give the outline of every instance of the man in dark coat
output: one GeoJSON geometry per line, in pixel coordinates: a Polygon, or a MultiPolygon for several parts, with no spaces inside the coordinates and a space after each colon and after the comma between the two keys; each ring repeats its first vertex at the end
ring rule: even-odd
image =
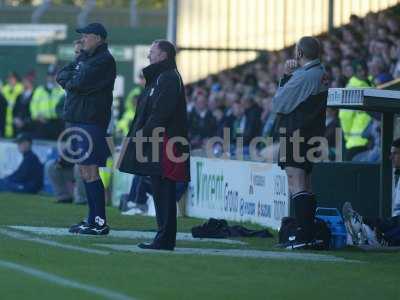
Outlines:
{"type": "Polygon", "coordinates": [[[122,148],[120,160],[118,164],[121,171],[138,175],[151,176],[152,188],[158,226],[158,232],[152,244],[140,244],[139,247],[146,249],[154,249],[173,250],[175,246],[176,236],[176,181],[190,181],[189,146],[187,138],[187,130],[188,126],[184,86],[175,62],[176,51],[174,45],[164,40],[157,40],[152,44],[149,55],[150,65],[143,70],[143,74],[146,80],[146,85],[142,96],[139,100],[135,117],[128,135],[129,139],[126,139],[122,148]]]}
{"type": "Polygon", "coordinates": [[[76,31],[81,34],[82,52],[73,62],[61,69],[57,76],[57,82],[66,90],[66,98],[63,113],[63,118],[67,123],[67,129],[80,137],[75,139],[72,151],[63,152],[65,160],[78,164],[81,175],[83,179],[89,207],[88,219],[69,228],[71,233],[95,235],[105,235],[109,233],[109,229],[106,218],[104,186],[99,175],[99,167],[105,167],[107,159],[110,153],[106,140],[107,130],[111,117],[111,109],[113,98],[113,91],[116,74],[116,63],[108,48],[106,40],[107,32],[103,25],[99,23],[92,23],[76,31]],[[75,153],[80,153],[76,157],[75,153]]]}

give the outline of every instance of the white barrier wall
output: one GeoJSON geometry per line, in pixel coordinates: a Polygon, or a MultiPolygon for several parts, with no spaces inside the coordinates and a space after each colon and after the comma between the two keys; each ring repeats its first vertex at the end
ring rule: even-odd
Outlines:
{"type": "Polygon", "coordinates": [[[281,218],[289,215],[288,191],[287,178],[285,173],[276,164],[258,163],[254,162],[191,157],[191,179],[186,207],[188,216],[204,218],[223,218],[227,220],[238,221],[248,221],[270,227],[275,229],[279,229],[281,218]]]}

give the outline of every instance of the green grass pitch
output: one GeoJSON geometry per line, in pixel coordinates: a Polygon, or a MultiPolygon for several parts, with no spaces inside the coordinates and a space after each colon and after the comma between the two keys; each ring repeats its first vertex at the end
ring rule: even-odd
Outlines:
{"type": "MultiPolygon", "coordinates": [[[[241,258],[220,256],[153,254],[114,251],[94,244],[137,244],[140,240],[105,237],[59,236],[40,236],[40,238],[65,244],[94,249],[110,251],[110,255],[99,255],[64,249],[10,237],[0,233],[0,261],[14,263],[27,268],[32,268],[82,284],[98,287],[122,294],[135,299],[220,299],[286,299],[361,300],[400,299],[400,253],[368,253],[350,248],[340,251],[317,252],[360,262],[328,262],[276,259],[241,258]]],[[[6,226],[21,225],[52,227],[67,227],[85,217],[86,210],[85,206],[55,204],[52,198],[41,196],[19,195],[0,193],[0,230],[11,230],[6,226]]],[[[0,300],[49,299],[113,299],[112,295],[108,297],[80,289],[62,286],[17,270],[2,267],[0,263],[0,300]]],[[[108,208],[108,217],[111,228],[115,230],[150,230],[156,227],[154,218],[134,216],[121,216],[116,208],[108,208]]],[[[243,250],[253,249],[284,252],[273,247],[277,239],[240,239],[248,245],[226,245],[218,243],[206,243],[178,241],[177,247],[204,248],[237,248],[243,250]]],[[[179,232],[189,232],[192,226],[201,224],[204,220],[189,218],[178,218],[178,228],[179,232]]],[[[33,233],[23,233],[34,237],[33,233]]],[[[259,226],[245,224],[254,228],[259,226]]]]}

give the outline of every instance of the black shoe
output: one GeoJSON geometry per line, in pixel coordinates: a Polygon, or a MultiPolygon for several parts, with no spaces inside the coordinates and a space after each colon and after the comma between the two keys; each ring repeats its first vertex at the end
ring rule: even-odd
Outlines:
{"type": "Polygon", "coordinates": [[[142,243],[138,244],[138,247],[142,249],[155,250],[162,250],[173,251],[174,249],[174,247],[159,246],[159,245],[152,243],[142,243]]]}
{"type": "Polygon", "coordinates": [[[84,229],[90,226],[89,225],[87,222],[88,221],[81,221],[80,223],[73,225],[69,228],[69,232],[72,233],[77,233],[80,231],[78,230],[84,229]]]}
{"type": "Polygon", "coordinates": [[[110,229],[111,228],[107,225],[100,226],[98,225],[89,225],[86,227],[81,229],[77,232],[78,234],[89,235],[106,235],[109,233],[110,229]]]}

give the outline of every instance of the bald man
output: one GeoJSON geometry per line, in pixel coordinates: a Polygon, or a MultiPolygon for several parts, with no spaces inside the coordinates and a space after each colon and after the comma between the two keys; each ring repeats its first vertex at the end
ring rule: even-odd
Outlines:
{"type": "Polygon", "coordinates": [[[285,65],[285,74],[273,99],[273,110],[277,113],[280,133],[280,147],[279,164],[287,173],[289,189],[291,196],[291,203],[294,207],[294,212],[298,225],[298,230],[293,244],[308,244],[314,240],[314,232],[313,228],[316,204],[316,200],[311,187],[310,178],[313,162],[321,160],[322,146],[320,142],[314,142],[316,137],[323,137],[325,129],[325,118],[326,102],[328,87],[324,68],[321,64],[320,59],[321,48],[318,40],[312,37],[302,37],[296,45],[295,50],[295,59],[287,61],[285,65]]]}

